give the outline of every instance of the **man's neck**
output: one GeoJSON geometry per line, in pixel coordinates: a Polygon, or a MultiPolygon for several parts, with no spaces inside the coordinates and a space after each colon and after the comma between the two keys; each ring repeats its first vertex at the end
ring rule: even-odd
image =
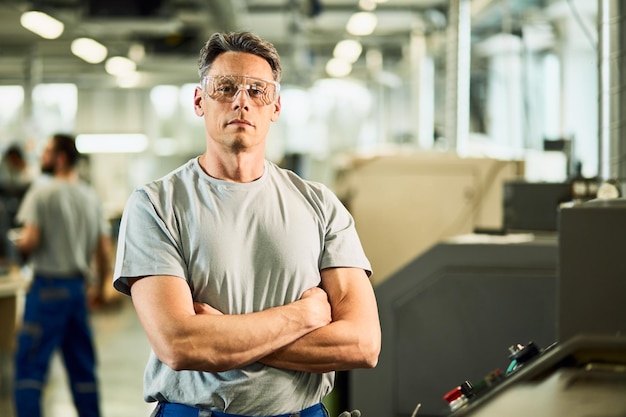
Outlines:
{"type": "Polygon", "coordinates": [[[217,156],[213,155],[206,151],[199,159],[200,167],[210,176],[214,178],[226,181],[243,183],[255,181],[263,175],[264,171],[264,158],[257,155],[252,155],[248,153],[242,153],[227,155],[225,158],[223,155],[217,156]]]}
{"type": "Polygon", "coordinates": [[[76,170],[74,169],[61,169],[54,172],[54,179],[58,179],[70,182],[74,182],[78,181],[78,174],[76,170]]]}

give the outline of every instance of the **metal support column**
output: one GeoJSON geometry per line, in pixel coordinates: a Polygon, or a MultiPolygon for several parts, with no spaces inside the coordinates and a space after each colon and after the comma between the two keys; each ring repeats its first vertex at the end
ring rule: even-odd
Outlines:
{"type": "Polygon", "coordinates": [[[615,180],[623,195],[626,195],[626,73],[624,69],[626,65],[626,3],[622,0],[599,0],[598,7],[598,22],[599,44],[598,51],[599,79],[599,177],[603,180],[615,180]]]}
{"type": "Polygon", "coordinates": [[[453,145],[460,154],[464,153],[468,146],[469,126],[469,104],[470,70],[471,26],[471,19],[470,0],[450,0],[448,20],[446,62],[446,112],[445,135],[451,146],[453,145]]]}

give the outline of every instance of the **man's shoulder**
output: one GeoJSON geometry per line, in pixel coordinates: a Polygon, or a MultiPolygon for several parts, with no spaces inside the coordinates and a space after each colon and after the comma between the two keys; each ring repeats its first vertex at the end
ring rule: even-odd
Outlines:
{"type": "Polygon", "coordinates": [[[272,164],[274,173],[272,175],[277,186],[284,189],[289,188],[298,194],[306,198],[308,201],[315,202],[315,204],[324,204],[324,202],[332,201],[336,198],[334,193],[328,186],[321,182],[304,178],[291,170],[282,168],[275,164],[272,164]]]}
{"type": "Polygon", "coordinates": [[[299,174],[290,169],[284,168],[272,162],[268,161],[268,166],[270,170],[270,176],[274,176],[276,178],[280,178],[285,181],[301,186],[317,190],[325,189],[329,188],[327,186],[320,182],[304,178],[299,174]]]}
{"type": "Polygon", "coordinates": [[[150,200],[154,203],[167,201],[173,199],[180,195],[189,193],[195,186],[198,174],[193,159],[164,175],[156,179],[139,186],[134,189],[130,196],[130,200],[142,200],[146,199],[150,200]]]}
{"type": "Polygon", "coordinates": [[[195,164],[195,159],[192,159],[164,175],[141,186],[137,189],[152,190],[159,190],[169,188],[183,184],[190,184],[198,174],[195,164]]]}

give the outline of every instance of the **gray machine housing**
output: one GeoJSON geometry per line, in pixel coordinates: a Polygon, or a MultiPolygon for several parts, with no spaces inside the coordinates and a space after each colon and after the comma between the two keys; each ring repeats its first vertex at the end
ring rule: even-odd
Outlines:
{"type": "Polygon", "coordinates": [[[613,199],[609,200],[594,200],[577,206],[560,209],[559,242],[558,323],[559,341],[565,341],[581,333],[612,335],[626,335],[626,199],[613,199]]]}
{"type": "Polygon", "coordinates": [[[441,396],[467,379],[481,379],[494,368],[507,369],[508,345],[533,341],[542,348],[556,341],[556,305],[557,238],[555,234],[543,236],[534,236],[523,242],[512,243],[508,237],[496,236],[477,243],[451,241],[438,244],[414,260],[375,288],[382,328],[382,348],[377,368],[351,371],[348,382],[350,408],[361,410],[363,416],[388,417],[410,416],[418,402],[422,404],[418,416],[442,416],[451,412],[441,396]]]}

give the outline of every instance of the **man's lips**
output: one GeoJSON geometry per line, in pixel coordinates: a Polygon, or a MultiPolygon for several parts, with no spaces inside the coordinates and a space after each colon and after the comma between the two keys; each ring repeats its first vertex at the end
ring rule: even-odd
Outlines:
{"type": "Polygon", "coordinates": [[[245,125],[252,126],[254,125],[250,122],[244,119],[233,119],[227,124],[232,125],[245,125]]]}

